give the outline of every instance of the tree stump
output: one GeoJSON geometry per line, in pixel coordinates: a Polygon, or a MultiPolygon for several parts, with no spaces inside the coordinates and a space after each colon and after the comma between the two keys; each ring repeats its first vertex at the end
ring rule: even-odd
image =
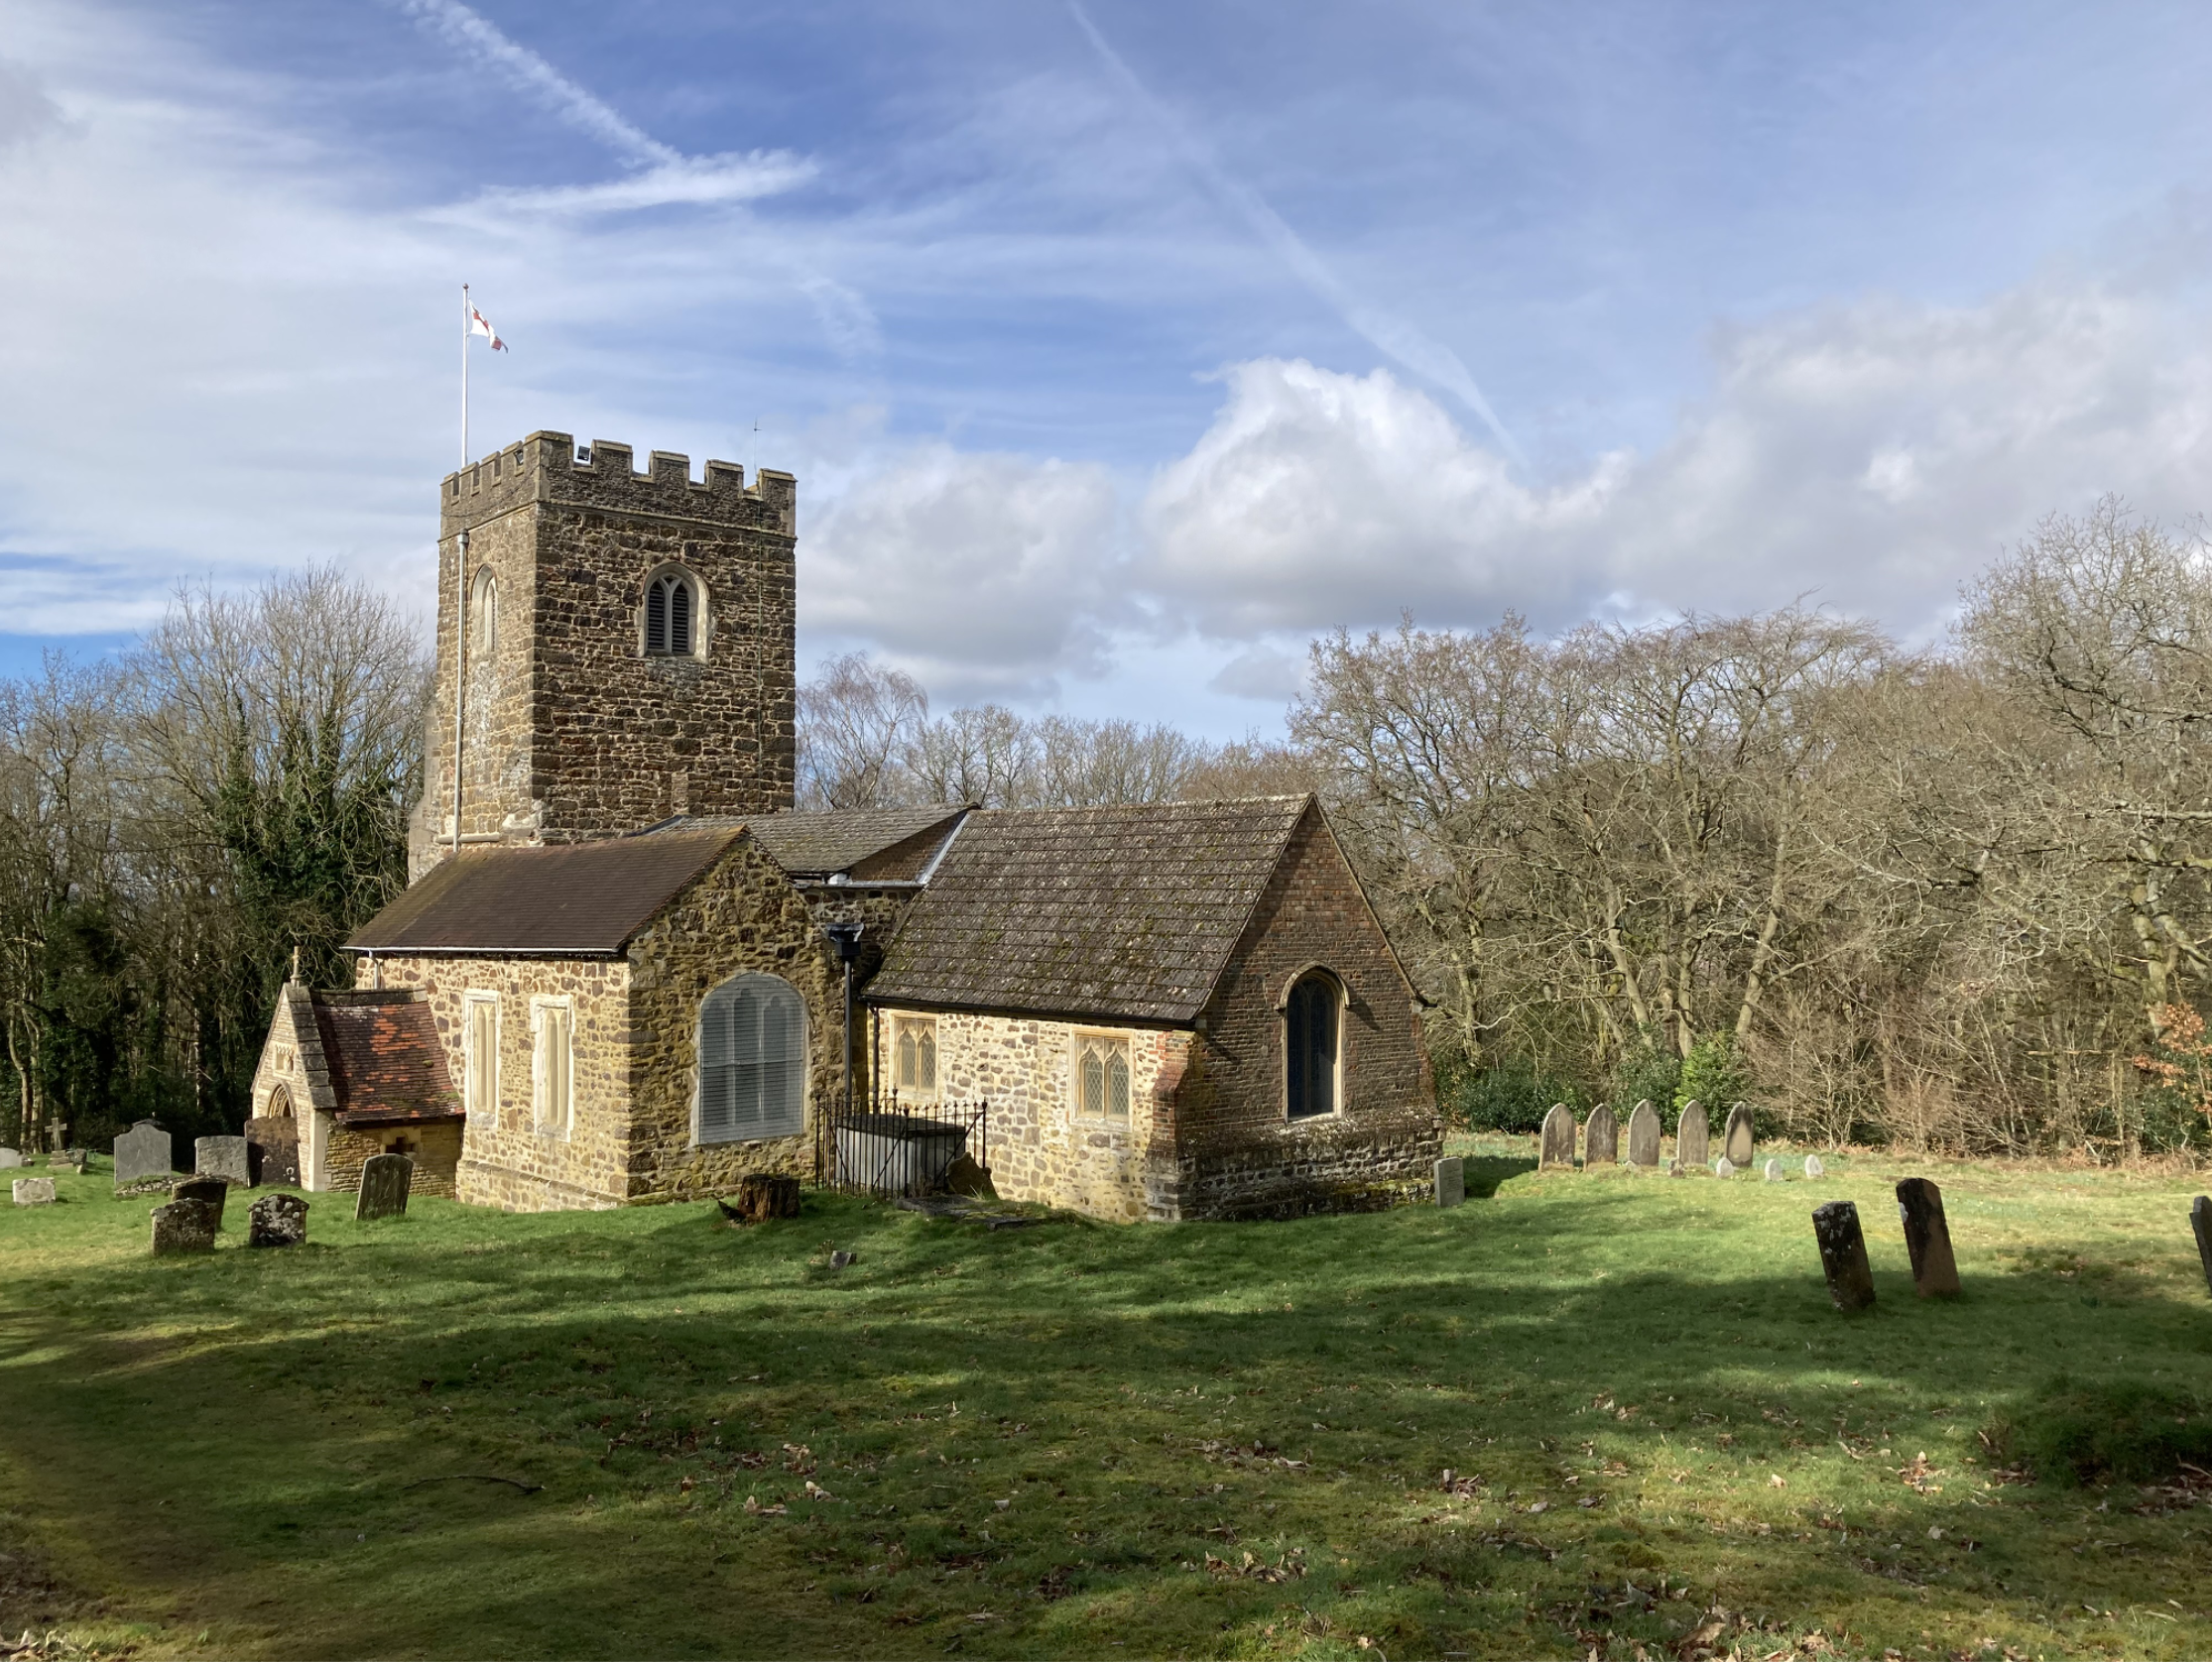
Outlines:
{"type": "Polygon", "coordinates": [[[800,1186],[798,1177],[785,1175],[750,1175],[741,1179],[735,1199],[734,1209],[739,1221],[748,1224],[799,1217],[800,1213],[800,1186]]]}

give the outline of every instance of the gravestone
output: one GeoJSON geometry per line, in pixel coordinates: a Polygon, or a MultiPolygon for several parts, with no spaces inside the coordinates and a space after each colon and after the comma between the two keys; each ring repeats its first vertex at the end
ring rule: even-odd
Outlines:
{"type": "Polygon", "coordinates": [[[1634,1167],[1656,1168],[1659,1161],[1661,1133],[1660,1123],[1649,1100],[1639,1103],[1630,1118],[1628,1125],[1628,1163],[1634,1167]]]}
{"type": "Polygon", "coordinates": [[[207,1202],[194,1199],[178,1199],[151,1211],[152,1250],[156,1255],[183,1252],[212,1251],[219,1220],[215,1209],[207,1202]]]}
{"type": "Polygon", "coordinates": [[[1784,1176],[1782,1164],[1779,1158],[1770,1158],[1763,1167],[1764,1177],[1767,1182],[1782,1182],[1784,1176]]]}
{"type": "Polygon", "coordinates": [[[1601,1165],[1617,1165],[1619,1161],[1619,1122],[1608,1104],[1601,1104],[1592,1111],[1584,1128],[1584,1163],[1586,1168],[1601,1165]]]}
{"type": "Polygon", "coordinates": [[[1809,1179],[1816,1179],[1825,1176],[1825,1165],[1816,1154],[1807,1154],[1804,1163],[1804,1175],[1809,1179]]]}
{"type": "Polygon", "coordinates": [[[1961,1289],[1939,1187],[1926,1178],[1909,1178],[1897,1183],[1896,1190],[1917,1294],[1922,1298],[1955,1296],[1961,1289]]]}
{"type": "Polygon", "coordinates": [[[204,1203],[212,1209],[217,1230],[221,1227],[229,1185],[220,1177],[197,1176],[179,1181],[172,1186],[172,1199],[188,1200],[204,1203]]]}
{"type": "Polygon", "coordinates": [[[1730,1178],[1737,1174],[1737,1166],[1724,1154],[1716,1163],[1713,1169],[1716,1176],[1723,1178],[1730,1178]]]}
{"type": "Polygon", "coordinates": [[[1729,1160],[1741,1168],[1748,1168],[1754,1160],[1753,1114],[1749,1104],[1737,1103],[1731,1110],[1726,1124],[1724,1151],[1729,1160]]]}
{"type": "Polygon", "coordinates": [[[1854,1311],[1871,1307],[1876,1299],[1859,1217],[1854,1202],[1836,1201],[1817,1208],[1812,1215],[1818,1247],[1831,1298],[1839,1311],[1854,1311]]]}
{"type": "Polygon", "coordinates": [[[1710,1162],[1708,1114],[1701,1102],[1692,1099],[1683,1109],[1678,1119],[1676,1133],[1675,1158],[1686,1171],[1704,1169],[1710,1162]]]}
{"type": "Polygon", "coordinates": [[[254,1203],[249,1212],[248,1247],[281,1247],[305,1244],[307,1233],[307,1202],[298,1196],[280,1193],[266,1196],[254,1203]]]}
{"type": "Polygon", "coordinates": [[[383,1153],[369,1157],[363,1164],[355,1221],[362,1221],[406,1214],[415,1162],[404,1154],[383,1153]]]}
{"type": "Polygon", "coordinates": [[[13,1203],[19,1206],[49,1204],[54,1203],[57,1198],[55,1179],[49,1178],[15,1179],[12,1183],[13,1203]]]}
{"type": "Polygon", "coordinates": [[[0,1146],[0,1169],[16,1168],[24,1165],[25,1161],[19,1150],[0,1146]]]}
{"type": "Polygon", "coordinates": [[[2212,1292],[2212,1197],[2200,1196],[2194,1200],[2191,1210],[2191,1221],[2209,1293],[2212,1292]]]}
{"type": "Polygon", "coordinates": [[[1456,1207],[1463,1204],[1465,1198],[1463,1157],[1452,1156],[1434,1161],[1433,1174],[1435,1204],[1440,1208],[1456,1207]]]}
{"type": "Polygon", "coordinates": [[[170,1133],[151,1121],[140,1121],[114,1141],[115,1185],[119,1188],[150,1179],[169,1180],[174,1170],[173,1140],[170,1133]]]}
{"type": "Polygon", "coordinates": [[[1547,1113],[1542,1123],[1539,1151],[1539,1169],[1558,1167],[1572,1170],[1574,1164],[1576,1133],[1575,1122],[1571,1112],[1564,1104],[1554,1104],[1547,1113]]]}
{"type": "Polygon", "coordinates": [[[194,1171],[196,1176],[222,1179],[243,1186],[252,1186],[247,1139],[242,1136],[209,1136],[196,1139],[194,1146],[194,1171]]]}

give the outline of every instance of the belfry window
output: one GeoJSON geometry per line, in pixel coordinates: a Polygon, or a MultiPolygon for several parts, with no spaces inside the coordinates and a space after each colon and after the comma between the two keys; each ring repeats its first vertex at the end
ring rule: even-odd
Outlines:
{"type": "Polygon", "coordinates": [[[697,591],[690,577],[680,573],[667,573],[654,577],[648,585],[646,597],[645,650],[648,655],[693,655],[695,649],[697,614],[697,591]]]}
{"type": "Polygon", "coordinates": [[[1324,971],[1310,971],[1294,983],[1285,1009],[1288,1118],[1298,1119],[1336,1113],[1339,1093],[1339,1013],[1343,998],[1337,982],[1324,971]]]}

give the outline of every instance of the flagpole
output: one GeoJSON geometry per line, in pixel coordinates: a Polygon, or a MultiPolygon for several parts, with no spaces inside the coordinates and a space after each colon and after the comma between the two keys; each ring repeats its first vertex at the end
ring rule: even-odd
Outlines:
{"type": "Polygon", "coordinates": [[[461,465],[465,470],[470,460],[468,441],[468,346],[470,317],[469,285],[463,284],[463,300],[462,360],[461,365],[461,465]]]}

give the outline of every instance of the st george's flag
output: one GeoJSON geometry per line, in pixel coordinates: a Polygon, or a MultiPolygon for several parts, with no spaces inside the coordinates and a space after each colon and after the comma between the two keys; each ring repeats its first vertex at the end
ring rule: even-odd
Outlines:
{"type": "Polygon", "coordinates": [[[499,337],[491,324],[477,308],[471,303],[468,308],[469,327],[468,332],[472,335],[480,335],[489,339],[492,350],[503,351],[508,349],[505,342],[499,337]]]}

